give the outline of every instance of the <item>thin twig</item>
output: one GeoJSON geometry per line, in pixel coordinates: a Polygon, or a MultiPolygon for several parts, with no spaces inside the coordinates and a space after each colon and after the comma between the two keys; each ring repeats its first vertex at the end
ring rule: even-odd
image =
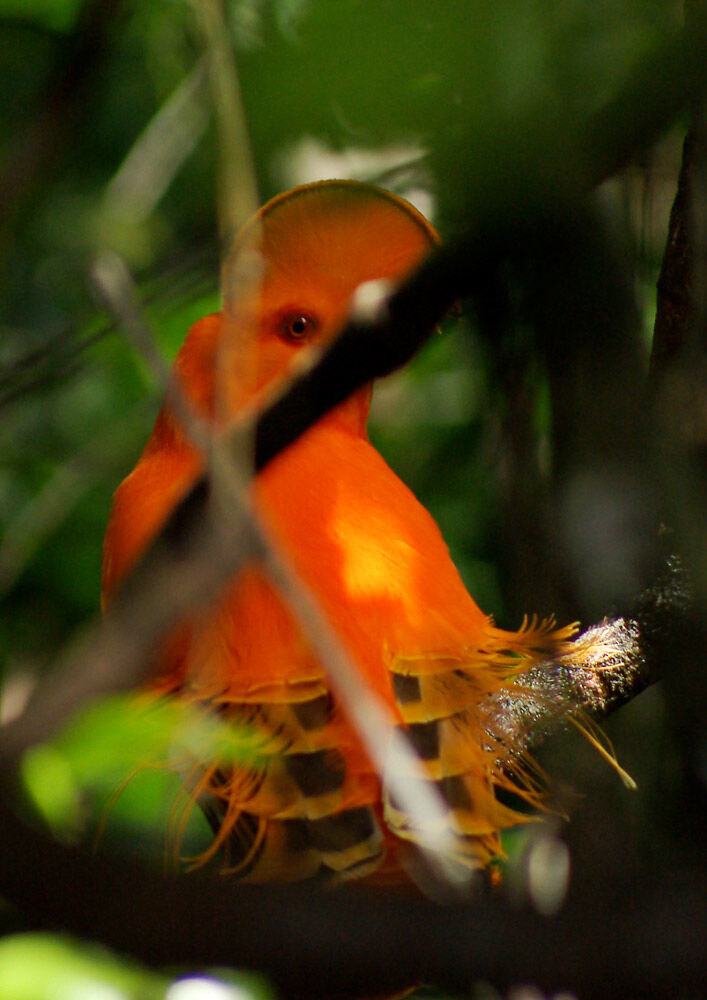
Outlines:
{"type": "Polygon", "coordinates": [[[203,59],[193,67],[151,119],[135,141],[105,189],[102,207],[111,224],[116,217],[123,225],[143,222],[151,215],[171,183],[202,138],[209,120],[209,110],[205,97],[205,67],[203,59]]]}
{"type": "Polygon", "coordinates": [[[115,470],[122,460],[128,460],[127,447],[133,448],[138,429],[144,428],[151,405],[144,399],[121,420],[102,430],[59,466],[8,525],[0,542],[0,598],[10,591],[37,552],[96,482],[107,479],[110,470],[115,470]]]}
{"type": "Polygon", "coordinates": [[[243,107],[234,51],[229,42],[229,30],[224,14],[222,0],[193,0],[194,12],[202,32],[212,93],[212,102],[218,130],[218,214],[222,246],[227,253],[236,234],[245,223],[258,209],[259,201],[255,168],[250,146],[249,135],[243,107]]]}
{"type": "Polygon", "coordinates": [[[125,262],[116,252],[104,250],[93,261],[90,270],[90,276],[99,295],[111,313],[116,317],[122,329],[148,365],[167,402],[179,420],[184,431],[195,446],[204,454],[208,454],[211,443],[211,432],[186,400],[181,387],[156,345],[138,298],[136,288],[125,262]]]}

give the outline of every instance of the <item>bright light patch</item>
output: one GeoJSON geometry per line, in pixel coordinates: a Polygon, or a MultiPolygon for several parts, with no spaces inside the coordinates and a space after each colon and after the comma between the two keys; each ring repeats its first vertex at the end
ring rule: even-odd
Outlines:
{"type": "MultiPolygon", "coordinates": [[[[410,594],[410,582],[414,577],[414,549],[400,538],[385,551],[373,542],[369,524],[351,517],[343,501],[337,501],[331,520],[332,530],[335,535],[342,557],[342,575],[348,594],[353,598],[387,597],[393,595],[402,603],[414,609],[416,595],[410,594]],[[392,560],[390,554],[394,550],[397,556],[392,560]]],[[[377,528],[381,536],[394,538],[402,532],[392,514],[387,521],[377,528]]]]}
{"type": "MultiPolygon", "coordinates": [[[[274,172],[278,182],[284,188],[329,178],[364,180],[376,183],[378,178],[397,172],[402,180],[419,169],[427,153],[424,147],[413,141],[374,148],[350,146],[340,149],[334,149],[317,139],[310,136],[302,139],[280,155],[274,165],[274,172]]],[[[434,200],[428,188],[418,179],[411,177],[409,184],[396,184],[395,193],[406,199],[428,219],[433,221],[435,212],[434,200]]]]}
{"type": "Polygon", "coordinates": [[[387,298],[393,287],[393,283],[384,279],[377,279],[362,283],[355,290],[352,301],[352,314],[357,321],[373,323],[380,319],[381,313],[386,308],[387,298]]]}
{"type": "Polygon", "coordinates": [[[110,985],[94,980],[77,981],[72,979],[68,981],[65,990],[57,987],[56,1000],[129,1000],[128,994],[110,985]]]}
{"type": "Polygon", "coordinates": [[[545,916],[551,916],[558,912],[567,893],[570,871],[570,853],[566,844],[554,836],[545,836],[538,839],[531,847],[527,863],[528,885],[531,897],[538,912],[545,916]]]}
{"type": "Polygon", "coordinates": [[[169,987],[165,996],[165,1000],[252,1000],[252,995],[245,990],[238,986],[203,977],[189,977],[177,981],[169,987]]]}

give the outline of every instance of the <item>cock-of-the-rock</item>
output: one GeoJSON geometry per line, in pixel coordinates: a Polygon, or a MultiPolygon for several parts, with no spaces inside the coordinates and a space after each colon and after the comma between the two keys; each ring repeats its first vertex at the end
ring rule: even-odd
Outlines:
{"type": "MultiPolygon", "coordinates": [[[[365,432],[372,387],[366,386],[335,408],[265,467],[251,485],[254,507],[347,648],[365,684],[381,698],[418,753],[425,776],[445,807],[456,861],[470,868],[483,867],[500,852],[500,831],[520,821],[520,813],[499,801],[494,790],[509,787],[535,801],[533,785],[513,782],[485,732],[480,707],[486,697],[506,687],[541,656],[569,639],[574,628],[555,630],[553,622],[527,623],[517,632],[500,630],[478,607],[462,582],[434,520],[370,443],[365,432]]],[[[252,563],[237,573],[213,609],[195,614],[166,639],[156,659],[153,693],[206,706],[256,734],[257,757],[243,763],[201,762],[193,798],[203,804],[216,833],[204,859],[220,852],[223,870],[251,882],[404,877],[404,855],[417,830],[370,759],[301,627],[261,566],[252,563]]],[[[194,324],[178,354],[175,370],[182,393],[196,414],[215,425],[225,423],[284,376],[306,344],[325,344],[340,328],[358,286],[374,279],[400,280],[419,264],[439,239],[431,226],[410,204],[385,191],[358,182],[328,181],[300,187],[272,199],[238,235],[225,268],[226,276],[243,269],[254,252],[261,256],[258,289],[194,324]]],[[[108,603],[174,507],[203,471],[205,462],[166,403],[137,465],[117,489],[104,544],[103,599],[108,603]]]]}

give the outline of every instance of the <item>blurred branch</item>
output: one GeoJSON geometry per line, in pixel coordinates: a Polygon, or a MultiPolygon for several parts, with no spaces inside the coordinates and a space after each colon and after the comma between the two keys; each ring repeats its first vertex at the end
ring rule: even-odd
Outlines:
{"type": "Polygon", "coordinates": [[[205,69],[203,61],[199,61],[184,77],[142,130],[106,187],[103,199],[103,209],[111,221],[117,219],[122,226],[139,224],[148,218],[183,165],[200,141],[208,124],[210,113],[205,94],[205,69]]]}
{"type": "MultiPolygon", "coordinates": [[[[47,339],[40,347],[32,349],[0,370],[0,411],[33,393],[64,384],[74,375],[82,370],[81,356],[95,343],[108,334],[113,328],[108,324],[80,337],[73,335],[73,328],[64,327],[47,339]]],[[[17,340],[21,336],[18,331],[17,340]]]]}
{"type": "Polygon", "coordinates": [[[79,105],[93,76],[98,70],[113,33],[114,21],[124,5],[124,0],[85,0],[74,31],[59,51],[56,62],[37,101],[38,111],[28,123],[22,133],[4,153],[4,166],[0,176],[0,232],[11,224],[24,205],[28,197],[43,184],[48,174],[54,175],[58,153],[69,140],[73,129],[77,123],[79,105]]]}
{"type": "MultiPolygon", "coordinates": [[[[64,325],[43,340],[41,346],[29,350],[0,367],[0,411],[32,394],[63,384],[72,376],[83,371],[86,355],[93,346],[116,331],[116,323],[110,319],[80,336],[72,325],[64,325]]],[[[217,259],[209,241],[204,240],[194,246],[188,254],[162,263],[160,274],[150,281],[150,292],[142,297],[142,306],[161,303],[168,293],[172,301],[183,301],[212,290],[217,259]]],[[[16,342],[24,340],[22,330],[11,330],[16,342]]]]}
{"type": "MultiPolygon", "coordinates": [[[[671,209],[668,236],[659,279],[651,370],[654,409],[665,493],[673,525],[694,582],[695,604],[684,629],[667,638],[665,695],[672,734],[681,751],[686,792],[681,823],[690,824],[697,838],[702,836],[707,805],[707,781],[704,762],[704,749],[707,736],[707,687],[696,666],[707,641],[707,519],[705,515],[707,434],[707,251],[707,101],[703,90],[696,89],[692,96],[690,121],[684,144],[677,192],[671,209]]],[[[687,0],[685,7],[686,29],[692,30],[707,20],[706,0],[687,0]]]]}
{"type": "Polygon", "coordinates": [[[181,386],[156,344],[138,299],[137,290],[127,267],[121,256],[111,251],[103,251],[97,255],[92,264],[90,275],[98,294],[109,310],[117,319],[124,334],[132,343],[147,364],[163,394],[165,400],[179,420],[190,441],[205,455],[209,452],[211,440],[210,430],[184,398],[181,386]]]}
{"type": "Polygon", "coordinates": [[[671,209],[667,241],[657,285],[657,304],[651,360],[651,372],[656,377],[665,372],[666,367],[681,353],[696,321],[694,291],[694,241],[691,237],[691,230],[694,224],[691,218],[691,190],[694,184],[696,164],[696,124],[694,117],[685,138],[676,196],[671,209]]]}
{"type": "Polygon", "coordinates": [[[94,485],[114,472],[121,462],[128,462],[128,447],[132,456],[137,432],[145,433],[143,429],[153,408],[152,401],[143,400],[127,413],[124,419],[100,431],[55,470],[43,485],[8,524],[0,542],[0,599],[9,593],[33,558],[47,540],[94,485]]]}
{"type": "Polygon", "coordinates": [[[249,132],[244,112],[234,50],[229,43],[230,36],[222,0],[193,0],[194,12],[202,32],[211,86],[212,100],[219,135],[218,190],[218,218],[223,253],[227,254],[238,231],[259,208],[256,174],[250,146],[249,132]]]}

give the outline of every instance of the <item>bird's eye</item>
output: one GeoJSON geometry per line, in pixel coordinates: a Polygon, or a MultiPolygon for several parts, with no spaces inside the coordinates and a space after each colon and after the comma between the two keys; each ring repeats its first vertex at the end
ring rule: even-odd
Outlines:
{"type": "Polygon", "coordinates": [[[312,316],[302,312],[292,312],[286,314],[281,317],[279,325],[279,334],[285,340],[291,343],[302,343],[310,339],[317,329],[317,320],[312,316]]]}

